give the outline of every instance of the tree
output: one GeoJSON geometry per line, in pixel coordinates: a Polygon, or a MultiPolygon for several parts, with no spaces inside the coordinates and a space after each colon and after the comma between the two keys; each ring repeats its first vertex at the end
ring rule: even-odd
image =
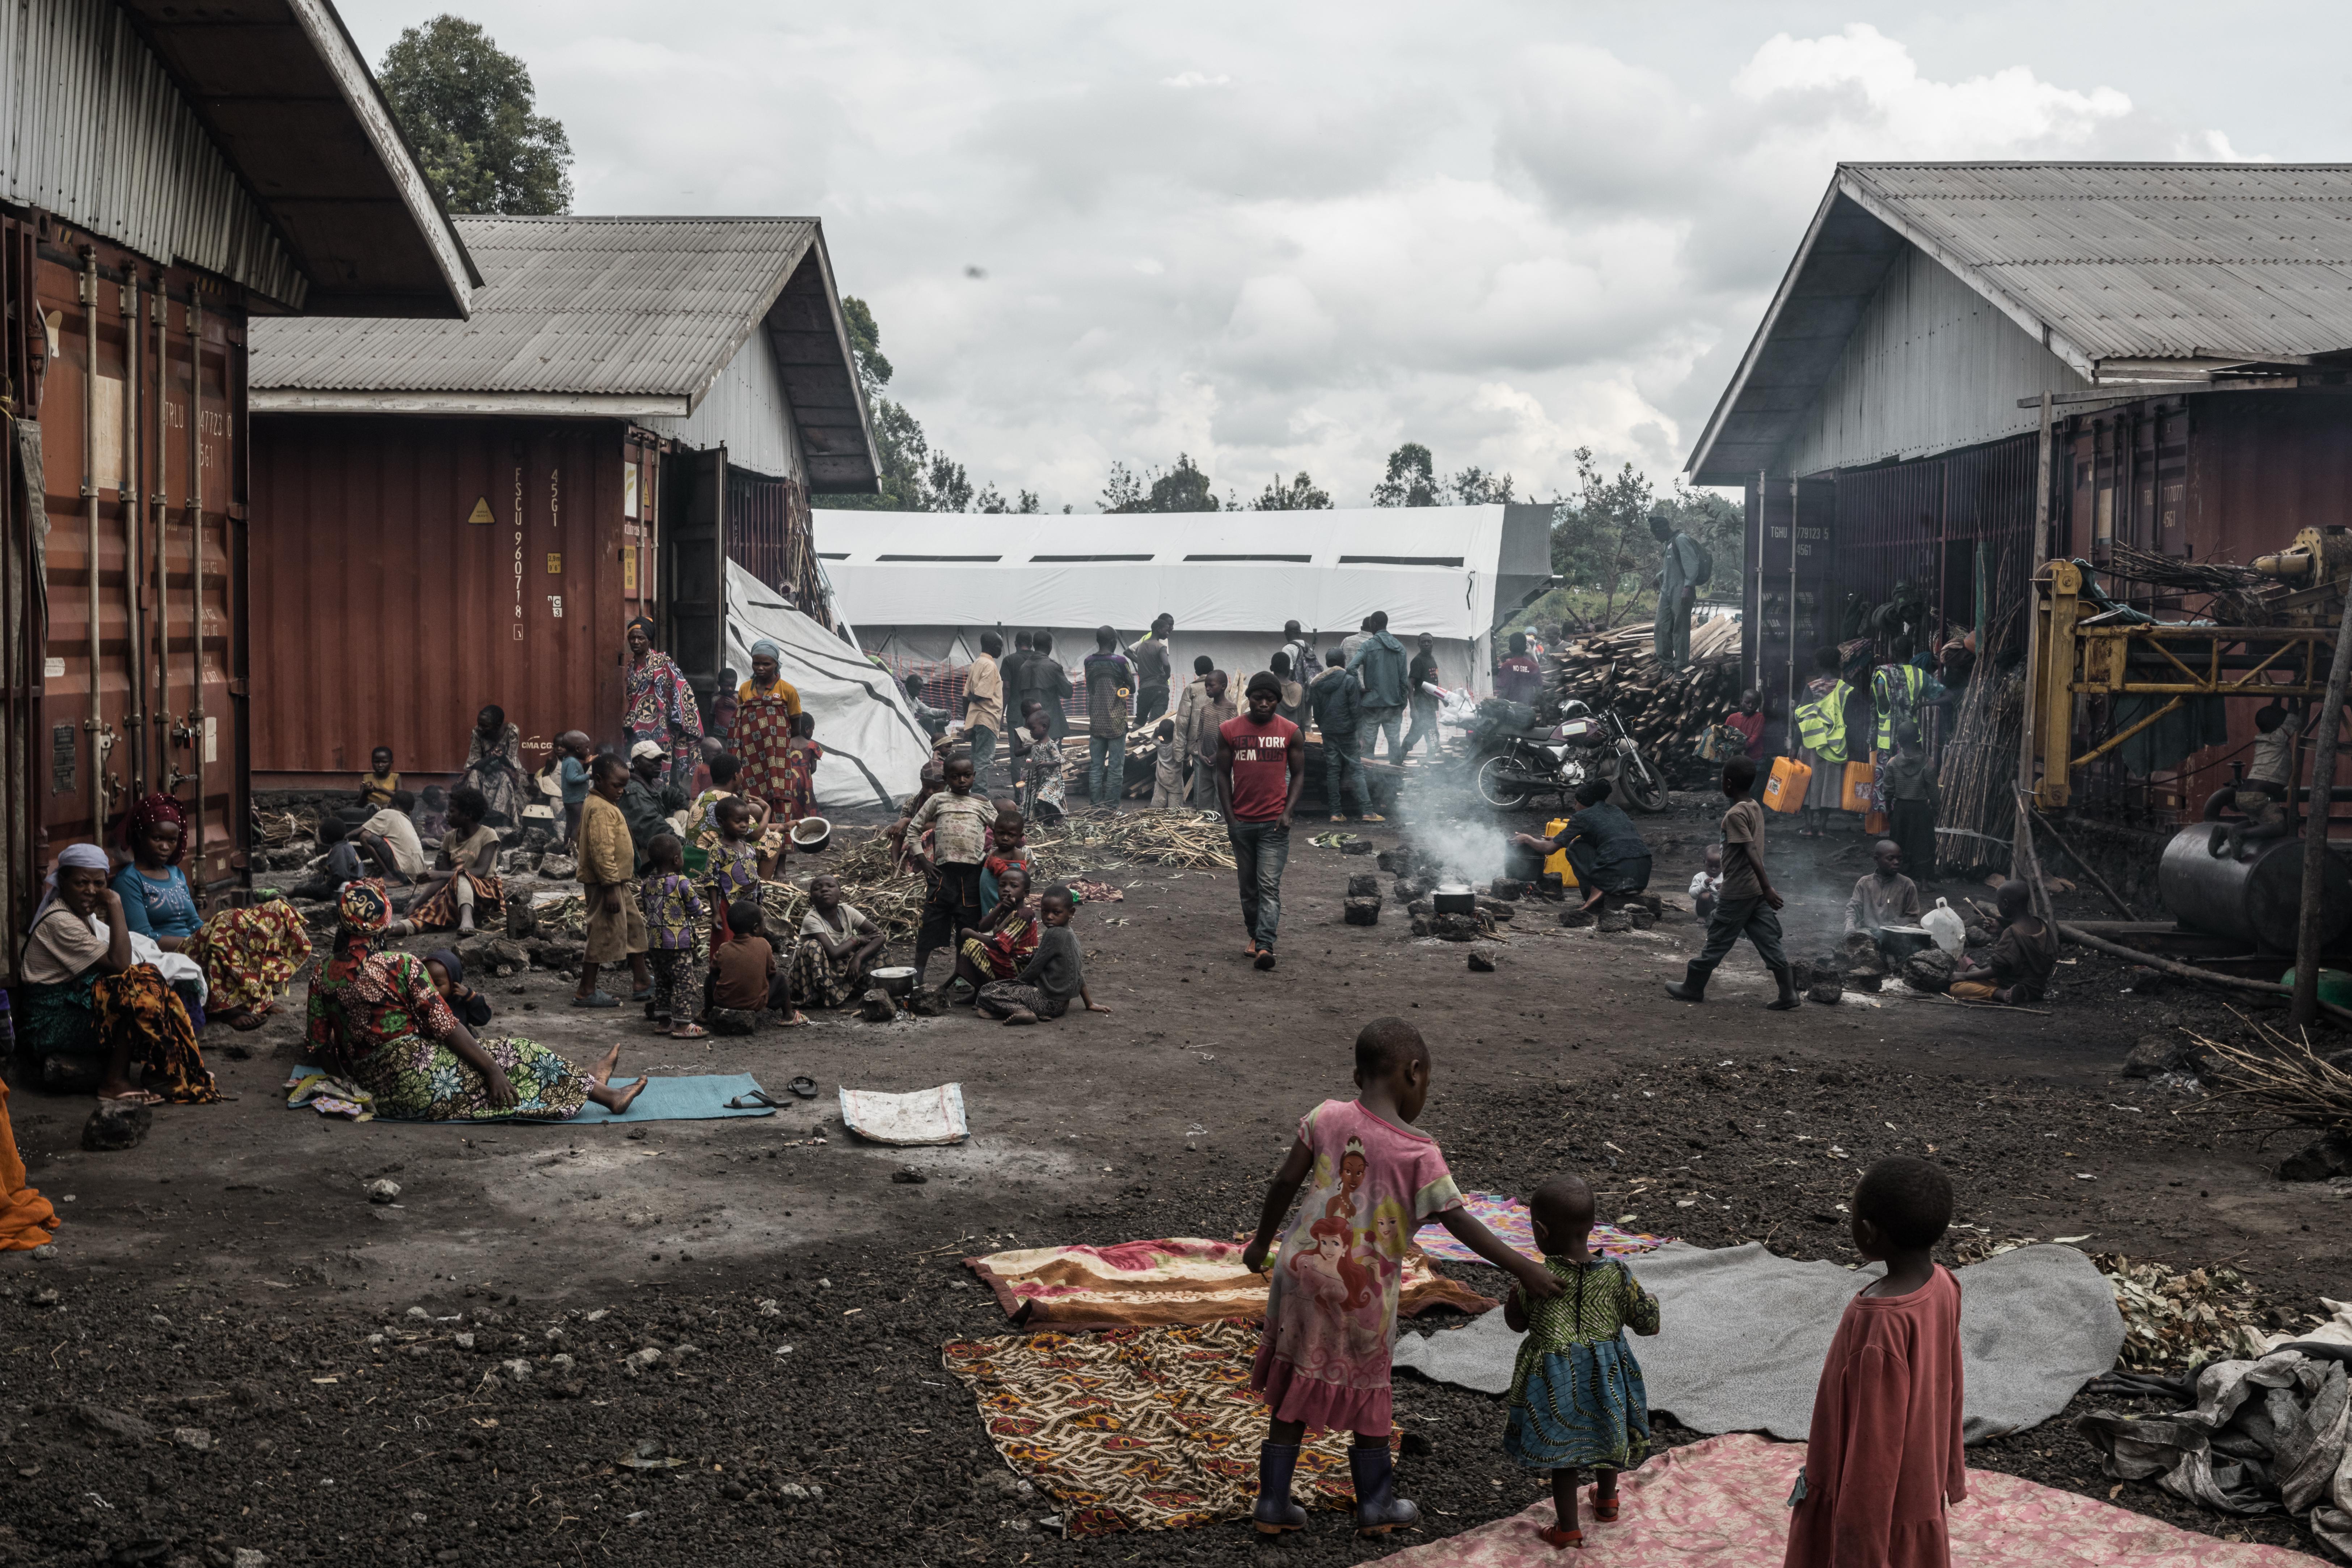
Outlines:
{"type": "Polygon", "coordinates": [[[992,482],[976,490],[963,465],[931,448],[919,421],[902,405],[886,395],[895,369],[881,351],[879,330],[868,304],[855,296],[843,296],[841,305],[859,382],[867,406],[879,463],[879,494],[813,496],[813,504],[835,510],[956,511],[1036,511],[1036,496],[1027,491],[1018,492],[1024,505],[1006,505],[992,482]]]}
{"type": "Polygon", "coordinates": [[[1491,475],[1474,466],[1465,469],[1448,480],[1446,486],[1453,495],[1454,504],[1471,505],[1511,503],[1514,500],[1515,480],[1510,474],[1491,475]]]}
{"type": "Polygon", "coordinates": [[[1174,465],[1166,473],[1149,468],[1140,476],[1116,461],[1102,492],[1102,511],[1109,513],[1218,511],[1222,508],[1212,491],[1212,480],[1188,455],[1181,452],[1174,465]]]}
{"type": "Polygon", "coordinates": [[[1552,541],[1554,572],[1573,585],[1599,590],[1605,595],[1601,629],[1613,626],[1618,596],[1631,586],[1626,579],[1638,561],[1641,544],[1651,542],[1647,520],[1653,509],[1654,488],[1629,462],[1614,476],[1605,475],[1597,466],[1589,447],[1576,450],[1578,494],[1556,507],[1552,541]]]}
{"type": "Polygon", "coordinates": [[[1270,481],[1249,509],[1258,510],[1327,510],[1334,505],[1328,493],[1314,484],[1309,476],[1302,470],[1286,487],[1278,474],[1270,481]]]}
{"type": "Polygon", "coordinates": [[[1024,489],[1018,489],[1013,500],[1007,502],[992,481],[979,493],[972,510],[984,514],[1038,514],[1041,510],[1037,493],[1024,489]]]}
{"type": "Polygon", "coordinates": [[[1439,488],[1433,472],[1433,461],[1429,448],[1420,444],[1408,442],[1396,448],[1387,460],[1385,479],[1374,487],[1370,495],[1375,507],[1430,507],[1441,504],[1439,488]]]}
{"type": "Polygon", "coordinates": [[[379,83],[393,114],[417,153],[420,168],[449,212],[545,216],[569,212],[572,193],[568,171],[573,157],[561,122],[535,112],[535,89],[523,61],[498,48],[478,25],[445,14],[401,34],[379,64],[379,83]]]}

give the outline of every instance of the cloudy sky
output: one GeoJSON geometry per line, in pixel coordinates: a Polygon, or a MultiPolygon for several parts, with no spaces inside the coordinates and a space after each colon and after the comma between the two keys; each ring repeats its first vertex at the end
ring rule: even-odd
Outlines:
{"type": "MultiPolygon", "coordinates": [[[[533,69],[541,109],[564,121],[575,150],[576,209],[593,214],[817,214],[843,287],[873,305],[902,399],[974,477],[1091,510],[1110,462],[1166,465],[1181,449],[1246,500],[1276,472],[1308,471],[1343,504],[1360,504],[1397,442],[1425,442],[1446,472],[1472,464],[1514,474],[1524,495],[1570,485],[1580,445],[1665,481],[1679,468],[1840,159],[2352,159],[2352,13],[2315,5],[1973,5],[1220,4],[961,4],[455,0],[533,69]]],[[[399,32],[450,4],[344,0],[345,19],[372,61],[399,32]]]]}

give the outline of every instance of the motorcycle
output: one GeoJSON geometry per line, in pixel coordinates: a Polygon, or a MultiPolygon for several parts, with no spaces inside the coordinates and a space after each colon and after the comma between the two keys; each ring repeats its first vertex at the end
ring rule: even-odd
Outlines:
{"type": "Polygon", "coordinates": [[[1499,810],[1519,809],[1536,795],[1557,793],[1564,808],[1578,787],[1591,777],[1608,780],[1613,785],[1612,801],[1651,815],[1665,809],[1667,790],[1662,774],[1643,753],[1614,708],[1593,709],[1580,700],[1570,700],[1559,722],[1547,726],[1535,722],[1532,710],[1519,704],[1490,702],[1475,737],[1475,788],[1485,803],[1499,810]]]}

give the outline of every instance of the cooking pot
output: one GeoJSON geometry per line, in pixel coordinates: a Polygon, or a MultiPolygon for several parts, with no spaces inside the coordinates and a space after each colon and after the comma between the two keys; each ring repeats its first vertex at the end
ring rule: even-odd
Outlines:
{"type": "Polygon", "coordinates": [[[827,819],[816,816],[805,817],[793,826],[790,835],[793,848],[799,853],[813,854],[823,851],[829,844],[833,827],[827,819]]]}
{"type": "Polygon", "coordinates": [[[1432,893],[1433,913],[1473,916],[1476,911],[1476,900],[1475,890],[1465,884],[1450,883],[1438,886],[1432,893]]]}
{"type": "Polygon", "coordinates": [[[1877,943],[1882,953],[1890,963],[1899,963],[1914,954],[1937,945],[1933,933],[1922,926],[1898,926],[1889,925],[1881,929],[1877,935],[1877,943]]]}
{"type": "Polygon", "coordinates": [[[917,973],[913,966],[902,966],[877,967],[870,972],[870,977],[874,984],[894,997],[904,999],[913,991],[917,973]]]}
{"type": "Polygon", "coordinates": [[[1533,882],[1542,876],[1546,852],[1513,842],[1507,842],[1502,874],[1506,879],[1521,882],[1533,882]]]}

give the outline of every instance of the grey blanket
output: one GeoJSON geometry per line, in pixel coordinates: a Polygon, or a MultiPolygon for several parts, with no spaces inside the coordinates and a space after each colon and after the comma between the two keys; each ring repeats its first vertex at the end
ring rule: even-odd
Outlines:
{"type": "MultiPolygon", "coordinates": [[[[1791,1441],[1806,1436],[1820,1370],[1847,1300],[1885,1270],[1875,1264],[1853,1271],[1830,1262],[1799,1262],[1769,1255],[1759,1243],[1716,1251],[1672,1242],[1654,1253],[1627,1260],[1639,1282],[1660,1300],[1663,1329],[1655,1337],[1627,1336],[1643,1372],[1649,1406],[1700,1432],[1759,1431],[1791,1441]]],[[[1957,1270],[1962,1292],[1961,1334],[1965,1384],[1963,1438],[1970,1444],[2037,1425],[2060,1412],[2084,1383],[2113,1367],[2125,1330],[2107,1282],[2082,1252],[2069,1247],[2034,1245],[1957,1270]]],[[[1399,1336],[1392,1362],[1434,1379],[1496,1394],[1508,1390],[1519,1339],[1494,1310],[1459,1330],[1399,1336]]]]}

